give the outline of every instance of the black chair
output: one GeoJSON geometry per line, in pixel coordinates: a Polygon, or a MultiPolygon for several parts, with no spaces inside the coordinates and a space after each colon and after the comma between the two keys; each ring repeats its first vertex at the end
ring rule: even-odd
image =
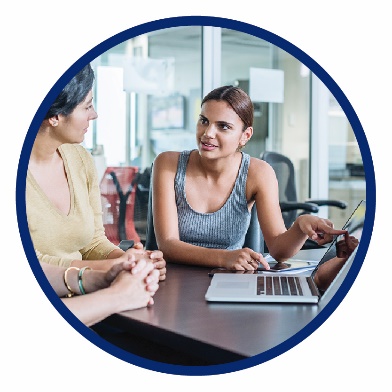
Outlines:
{"type": "Polygon", "coordinates": [[[148,200],[147,218],[146,227],[146,237],[145,248],[148,250],[157,250],[158,246],[156,240],[154,226],[153,217],[152,196],[152,174],[150,184],[148,200]]]}
{"type": "MultiPolygon", "coordinates": [[[[317,213],[320,206],[324,206],[335,207],[341,209],[346,209],[347,205],[346,201],[323,199],[309,199],[303,202],[298,201],[296,187],[294,166],[292,162],[287,156],[275,152],[265,151],[260,158],[270,164],[274,170],[276,174],[279,186],[279,198],[282,214],[286,228],[289,228],[294,222],[299,215],[313,213],[317,213]]],[[[309,249],[310,248],[319,247],[316,242],[308,240],[303,248],[309,249]]]]}

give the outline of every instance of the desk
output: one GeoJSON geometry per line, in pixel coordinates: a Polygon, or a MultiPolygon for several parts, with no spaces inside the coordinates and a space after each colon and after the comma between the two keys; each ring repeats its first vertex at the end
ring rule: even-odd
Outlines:
{"type": "MultiPolygon", "coordinates": [[[[278,345],[295,334],[307,325],[319,312],[319,305],[287,304],[255,304],[207,303],[204,297],[211,278],[207,275],[211,268],[172,264],[167,265],[167,280],[162,282],[154,298],[155,304],[151,307],[125,312],[111,316],[105,320],[105,324],[123,330],[124,334],[108,336],[102,335],[108,341],[128,351],[146,358],[174,364],[197,365],[219,364],[247,358],[261,353],[278,345]],[[134,345],[138,341],[143,341],[142,345],[134,345]]],[[[295,258],[311,260],[319,260],[325,249],[301,251],[295,258]]]]}

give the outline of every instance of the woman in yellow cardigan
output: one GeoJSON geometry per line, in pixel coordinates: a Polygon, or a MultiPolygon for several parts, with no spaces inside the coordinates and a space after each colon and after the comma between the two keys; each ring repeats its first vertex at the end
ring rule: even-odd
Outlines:
{"type": "MultiPolygon", "coordinates": [[[[102,222],[102,211],[98,177],[92,156],[81,144],[91,121],[98,117],[93,105],[92,87],[94,80],[94,74],[91,66],[87,65],[72,79],[60,93],[48,111],[38,131],[32,150],[27,173],[26,192],[26,207],[29,230],[39,261],[64,267],[90,267],[94,269],[109,270],[113,264],[127,260],[126,253],[107,239],[102,222]]],[[[149,257],[160,272],[160,280],[164,280],[166,275],[166,264],[161,251],[148,252],[144,250],[141,244],[127,251],[138,259],[149,257]]]]}

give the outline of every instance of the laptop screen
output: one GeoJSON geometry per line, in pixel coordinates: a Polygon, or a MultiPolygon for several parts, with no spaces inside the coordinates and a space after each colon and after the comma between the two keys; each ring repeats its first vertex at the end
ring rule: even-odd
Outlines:
{"type": "MultiPolygon", "coordinates": [[[[348,231],[348,236],[353,237],[359,242],[360,241],[364,224],[366,208],[366,201],[362,200],[352,214],[342,229],[348,231]]],[[[322,258],[317,266],[312,273],[313,276],[321,265],[327,261],[337,256],[342,258],[341,254],[344,249],[345,244],[345,240],[343,235],[339,236],[336,236],[330,245],[328,249],[322,258]]]]}

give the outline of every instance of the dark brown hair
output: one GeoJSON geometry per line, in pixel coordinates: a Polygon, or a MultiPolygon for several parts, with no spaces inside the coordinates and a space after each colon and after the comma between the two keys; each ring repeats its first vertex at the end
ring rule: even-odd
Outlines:
{"type": "Polygon", "coordinates": [[[59,114],[67,116],[74,110],[77,105],[84,101],[89,92],[92,88],[95,76],[92,68],[90,64],[87,64],[84,68],[75,75],[60,93],[49,109],[45,117],[47,119],[59,114]]]}
{"type": "Polygon", "coordinates": [[[228,103],[239,117],[240,117],[244,124],[244,130],[248,128],[253,126],[254,110],[253,104],[250,98],[247,93],[238,87],[229,85],[227,86],[223,86],[215,89],[206,95],[202,101],[201,106],[206,102],[210,100],[224,101],[228,103]]]}

